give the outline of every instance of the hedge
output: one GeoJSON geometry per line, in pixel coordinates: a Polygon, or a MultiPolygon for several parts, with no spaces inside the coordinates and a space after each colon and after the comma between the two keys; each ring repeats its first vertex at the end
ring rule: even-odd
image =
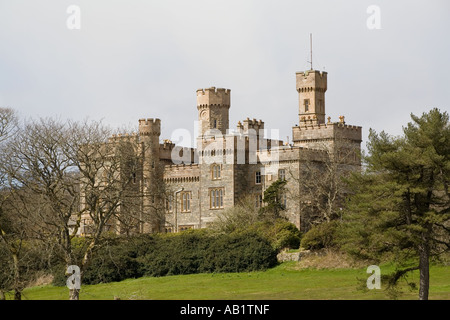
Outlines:
{"type": "MultiPolygon", "coordinates": [[[[200,273],[227,272],[244,272],[262,270],[275,266],[277,262],[276,256],[277,252],[268,240],[255,232],[228,234],[217,234],[202,230],[190,230],[176,234],[162,234],[142,235],[105,241],[101,245],[93,254],[93,258],[83,273],[82,284],[89,284],[104,283],[145,276],[161,276],[200,273]]],[[[61,271],[63,267],[59,266],[55,275],[54,285],[65,285],[65,279],[61,271]]]]}

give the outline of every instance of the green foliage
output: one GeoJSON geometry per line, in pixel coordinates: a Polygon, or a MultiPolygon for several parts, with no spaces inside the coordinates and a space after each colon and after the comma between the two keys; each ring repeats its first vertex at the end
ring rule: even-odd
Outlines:
{"type": "MultiPolygon", "coordinates": [[[[189,230],[178,234],[164,234],[142,235],[125,238],[108,239],[102,242],[100,247],[94,253],[91,262],[87,267],[82,276],[82,284],[93,284],[104,283],[145,276],[160,276],[201,273],[230,272],[242,272],[263,270],[277,265],[276,253],[268,240],[253,232],[240,232],[229,234],[219,234],[206,230],[189,230]]],[[[61,265],[55,269],[54,285],[65,285],[67,278],[64,274],[65,266],[61,265]]]]}
{"type": "Polygon", "coordinates": [[[304,234],[301,243],[301,247],[308,250],[319,250],[325,248],[329,248],[338,247],[337,238],[338,237],[337,233],[339,222],[334,220],[335,221],[326,222],[313,226],[309,231],[304,234]]]}
{"type": "Polygon", "coordinates": [[[207,232],[203,230],[190,230],[174,235],[161,235],[155,236],[153,248],[139,258],[143,274],[149,276],[160,276],[197,273],[203,271],[201,267],[204,259],[205,252],[210,244],[211,239],[207,232]]]}
{"type": "MultiPolygon", "coordinates": [[[[285,248],[290,249],[298,249],[300,244],[301,234],[297,227],[282,217],[276,217],[269,212],[261,212],[256,210],[253,197],[248,197],[243,199],[240,203],[232,208],[225,210],[218,218],[214,225],[215,232],[228,234],[237,233],[253,232],[268,240],[274,249],[278,252],[285,248]]],[[[277,186],[275,189],[279,189],[277,186]]]]}
{"type": "Polygon", "coordinates": [[[268,241],[256,233],[250,232],[238,233],[222,235],[216,238],[206,252],[201,270],[205,272],[245,272],[263,270],[275,266],[277,262],[276,253],[272,248],[268,241]]]}
{"type": "MultiPolygon", "coordinates": [[[[446,112],[442,113],[437,109],[433,109],[419,117],[412,115],[412,121],[404,129],[404,135],[400,137],[392,137],[384,132],[378,134],[371,129],[369,136],[368,148],[369,154],[364,158],[366,171],[360,174],[354,174],[348,183],[353,194],[350,198],[345,210],[342,232],[342,246],[354,256],[375,261],[383,261],[390,260],[396,262],[398,266],[397,274],[419,267],[424,275],[428,269],[428,261],[434,256],[439,255],[450,249],[450,196],[448,187],[450,182],[450,132],[449,117],[446,112]]],[[[428,282],[426,276],[421,281],[420,298],[426,299],[428,282]]],[[[400,278],[394,276],[395,282],[400,278]]]]}
{"type": "Polygon", "coordinates": [[[297,227],[293,224],[283,218],[279,218],[275,220],[264,220],[257,222],[252,225],[247,227],[246,230],[251,230],[259,234],[270,242],[273,248],[278,252],[284,249],[296,249],[300,247],[301,234],[297,227]]]}
{"type": "Polygon", "coordinates": [[[17,241],[16,246],[21,250],[17,250],[18,268],[18,278],[14,278],[15,270],[13,262],[13,258],[10,250],[5,242],[0,241],[0,290],[8,291],[14,289],[20,289],[24,288],[34,281],[42,272],[47,270],[52,257],[46,255],[46,250],[40,242],[28,240],[29,241],[17,241]]]}
{"type": "Polygon", "coordinates": [[[142,276],[139,272],[139,265],[136,259],[136,253],[134,248],[129,248],[127,245],[118,243],[119,244],[107,245],[104,246],[95,252],[91,262],[83,275],[83,283],[92,284],[104,283],[118,281],[129,278],[134,278],[142,276]]]}
{"type": "Polygon", "coordinates": [[[282,201],[282,196],[285,191],[285,186],[287,182],[286,180],[282,180],[278,179],[269,186],[264,192],[263,202],[265,203],[265,206],[261,208],[260,212],[263,217],[268,218],[272,218],[277,219],[281,217],[281,212],[286,209],[282,201]]]}

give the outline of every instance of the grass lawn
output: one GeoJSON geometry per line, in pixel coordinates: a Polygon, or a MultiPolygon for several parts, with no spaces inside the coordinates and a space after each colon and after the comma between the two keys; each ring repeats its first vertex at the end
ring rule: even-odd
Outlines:
{"type": "MultiPolygon", "coordinates": [[[[124,300],[128,299],[177,300],[201,300],[205,299],[220,300],[271,300],[336,299],[390,299],[385,290],[382,282],[382,290],[362,290],[357,278],[365,280],[371,275],[366,273],[366,269],[308,269],[298,270],[296,262],[286,262],[272,269],[262,272],[215,274],[199,274],[161,277],[157,278],[147,277],[112,283],[82,286],[80,296],[81,300],[111,300],[116,296],[124,300]]],[[[435,266],[430,268],[430,299],[443,299],[450,300],[450,267],[440,266],[435,266]]],[[[23,300],[66,300],[68,296],[68,287],[55,287],[50,285],[30,288],[24,291],[23,300]]],[[[418,289],[411,290],[405,283],[401,287],[403,292],[398,299],[418,299],[418,289]]],[[[409,276],[408,280],[418,283],[419,275],[417,271],[409,276]]],[[[382,274],[392,270],[388,267],[381,267],[382,274]]]]}

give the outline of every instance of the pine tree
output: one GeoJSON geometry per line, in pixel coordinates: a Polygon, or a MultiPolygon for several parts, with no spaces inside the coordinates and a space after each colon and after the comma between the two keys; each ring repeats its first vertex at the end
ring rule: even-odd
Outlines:
{"type": "Polygon", "coordinates": [[[412,270],[420,270],[419,300],[427,300],[429,291],[429,261],[450,250],[450,199],[448,186],[450,178],[450,135],[449,116],[446,112],[442,113],[437,109],[433,109],[419,117],[411,115],[413,121],[403,128],[403,136],[393,137],[383,132],[379,134],[372,130],[370,132],[368,146],[368,156],[364,157],[365,169],[361,174],[355,174],[349,181],[354,194],[350,197],[344,216],[343,242],[345,247],[356,256],[375,261],[382,261],[388,259],[396,263],[397,269],[389,278],[389,283],[393,288],[398,280],[412,270]]]}

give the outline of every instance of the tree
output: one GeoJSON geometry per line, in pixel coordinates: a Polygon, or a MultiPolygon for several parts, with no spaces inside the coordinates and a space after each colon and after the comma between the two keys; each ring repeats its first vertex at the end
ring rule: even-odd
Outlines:
{"type": "MultiPolygon", "coordinates": [[[[81,272],[81,278],[91,260],[95,249],[100,243],[102,236],[107,232],[115,233],[120,232],[121,224],[127,228],[136,220],[131,217],[127,219],[125,215],[135,210],[139,213],[140,203],[134,200],[139,197],[139,191],[134,184],[135,176],[138,170],[139,164],[137,136],[127,134],[122,137],[113,136],[113,132],[108,128],[97,122],[85,122],[81,123],[71,122],[67,125],[69,136],[66,153],[76,169],[77,181],[76,185],[79,190],[79,207],[72,214],[73,226],[71,236],[78,234],[78,230],[82,227],[81,233],[85,236],[84,246],[80,249],[81,259],[77,263],[81,272]]],[[[69,298],[77,301],[80,290],[72,289],[69,298]]]]}
{"type": "MultiPolygon", "coordinates": [[[[14,203],[21,218],[25,219],[30,227],[29,232],[34,239],[39,239],[46,243],[52,243],[65,262],[66,266],[77,265],[81,270],[81,276],[92,256],[94,248],[98,245],[101,237],[106,231],[117,232],[115,218],[120,214],[125,214],[119,210],[131,195],[127,193],[133,178],[130,172],[134,171],[137,164],[136,155],[126,140],[111,141],[112,131],[97,122],[63,122],[53,119],[40,119],[36,121],[30,121],[3,147],[1,168],[8,180],[7,190],[14,196],[14,203]],[[88,220],[86,224],[89,229],[81,246],[74,253],[73,246],[74,241],[79,235],[83,219],[88,220]]],[[[70,299],[78,299],[80,290],[74,289],[70,291],[70,299]]]]}
{"type": "Polygon", "coordinates": [[[217,218],[213,224],[213,228],[221,232],[230,233],[241,229],[248,229],[259,221],[261,221],[259,211],[254,202],[254,195],[244,195],[234,206],[222,211],[217,214],[217,218]]]}
{"type": "Polygon", "coordinates": [[[13,135],[15,131],[17,128],[18,121],[16,113],[13,109],[9,108],[0,108],[0,143],[1,143],[13,135]]]}
{"type": "Polygon", "coordinates": [[[391,275],[389,282],[392,288],[401,277],[413,270],[419,270],[420,274],[419,299],[424,300],[428,299],[429,287],[429,267],[430,259],[438,258],[441,254],[450,250],[450,200],[448,184],[450,177],[450,130],[448,113],[442,113],[437,109],[433,109],[419,117],[411,115],[413,121],[403,128],[404,135],[400,137],[392,137],[382,131],[379,135],[373,130],[369,131],[368,154],[364,159],[366,167],[364,172],[351,178],[349,184],[354,193],[350,198],[345,212],[343,232],[344,246],[355,256],[378,261],[388,258],[398,262],[397,270],[391,275]]]}
{"type": "Polygon", "coordinates": [[[298,204],[299,209],[301,216],[301,229],[305,232],[315,225],[323,223],[329,223],[334,220],[340,219],[348,190],[345,180],[351,173],[360,171],[361,166],[360,157],[360,150],[359,146],[344,138],[338,132],[334,134],[332,142],[326,141],[322,143],[317,143],[316,148],[311,150],[303,149],[300,154],[301,160],[297,165],[291,164],[288,170],[289,180],[293,181],[288,183],[287,190],[291,199],[298,204]]]}
{"type": "Polygon", "coordinates": [[[271,184],[264,192],[263,202],[267,204],[260,209],[260,214],[266,217],[269,217],[275,219],[281,218],[281,214],[286,208],[283,202],[283,197],[286,193],[285,188],[287,181],[285,180],[278,179],[271,184]]]}
{"type": "MultiPolygon", "coordinates": [[[[0,239],[4,247],[4,253],[1,255],[10,257],[12,276],[8,277],[4,273],[0,282],[0,290],[1,296],[4,296],[2,290],[9,287],[15,291],[14,297],[17,301],[21,299],[21,293],[23,286],[20,279],[19,260],[21,255],[22,243],[24,239],[24,228],[21,228],[19,219],[13,219],[7,207],[11,194],[8,189],[8,175],[3,165],[6,159],[5,144],[17,127],[17,117],[13,109],[7,108],[0,108],[0,239]]],[[[6,273],[7,270],[2,271],[6,273]]]]}

